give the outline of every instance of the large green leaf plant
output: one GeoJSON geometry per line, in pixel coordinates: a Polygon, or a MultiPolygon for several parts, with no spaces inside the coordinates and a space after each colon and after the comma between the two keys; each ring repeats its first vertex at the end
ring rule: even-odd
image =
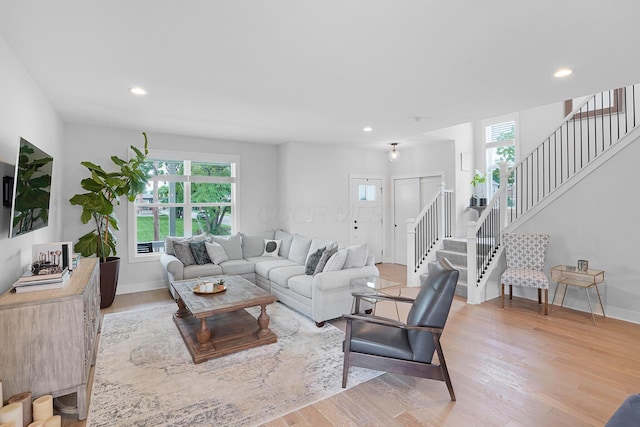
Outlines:
{"type": "Polygon", "coordinates": [[[144,191],[149,178],[148,173],[142,166],[148,153],[148,142],[147,135],[143,131],[144,141],[144,147],[143,152],[134,146],[130,147],[134,154],[130,160],[126,161],[116,156],[111,156],[111,160],[120,169],[115,172],[106,172],[102,167],[86,160],[80,164],[89,170],[91,177],[81,180],[81,187],[88,192],[74,195],[69,201],[73,205],[78,205],[82,207],[81,221],[84,225],[93,220],[95,226],[93,230],[79,238],[74,247],[75,251],[86,257],[96,255],[103,262],[111,255],[117,255],[117,238],[112,231],[119,230],[119,225],[115,210],[115,206],[120,204],[120,197],[126,197],[129,201],[133,202],[138,194],[144,191]]]}

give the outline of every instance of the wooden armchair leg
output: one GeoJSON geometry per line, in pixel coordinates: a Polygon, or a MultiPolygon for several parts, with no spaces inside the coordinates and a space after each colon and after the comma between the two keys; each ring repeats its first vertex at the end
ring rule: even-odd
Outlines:
{"type": "Polygon", "coordinates": [[[438,359],[443,376],[443,378],[446,384],[452,401],[456,401],[456,399],[451,381],[448,370],[446,364],[443,352],[441,347],[439,338],[439,334],[433,334],[433,338],[436,349],[438,355],[438,359]]]}
{"type": "Polygon", "coordinates": [[[512,300],[513,294],[513,285],[509,285],[509,299],[512,300]]]}
{"type": "Polygon", "coordinates": [[[547,315],[549,314],[548,303],[548,289],[544,289],[544,309],[545,315],[547,315]]]}
{"type": "Polygon", "coordinates": [[[501,295],[502,307],[504,310],[505,304],[505,287],[503,283],[501,285],[501,295]]]}
{"type": "Polygon", "coordinates": [[[541,295],[542,289],[540,288],[538,288],[538,303],[540,304],[542,303],[542,299],[541,295]]]}

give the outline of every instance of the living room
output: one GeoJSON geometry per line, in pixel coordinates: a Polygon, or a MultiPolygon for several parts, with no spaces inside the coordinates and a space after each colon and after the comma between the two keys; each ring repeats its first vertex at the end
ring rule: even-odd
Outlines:
{"type": "MultiPolygon", "coordinates": [[[[469,100],[451,95],[455,102],[441,103],[431,119],[426,112],[431,107],[417,103],[385,113],[396,118],[390,120],[374,108],[366,114],[384,125],[362,123],[352,131],[353,143],[323,137],[322,128],[344,127],[339,118],[329,114],[303,122],[315,124],[307,131],[281,137],[274,129],[301,126],[295,109],[288,109],[289,120],[258,128],[261,113],[268,117],[271,104],[244,105],[245,91],[239,92],[230,108],[238,111],[214,134],[204,124],[220,120],[197,91],[191,88],[190,101],[204,110],[195,123],[185,119],[184,112],[170,112],[152,108],[149,101],[128,94],[129,84],[145,84],[137,74],[111,83],[111,91],[123,91],[118,106],[93,103],[94,110],[103,111],[101,122],[71,111],[71,104],[56,105],[65,88],[52,89],[48,79],[65,69],[64,62],[58,64],[55,51],[48,52],[52,75],[39,61],[33,69],[30,44],[44,43],[49,36],[44,15],[55,12],[33,1],[22,6],[3,4],[0,23],[0,60],[2,67],[0,110],[0,173],[12,175],[20,136],[38,145],[55,158],[50,226],[18,238],[8,239],[9,212],[5,207],[0,210],[0,263],[6,272],[0,279],[0,291],[6,291],[31,262],[31,245],[44,242],[73,241],[87,230],[79,221],[80,210],[67,202],[80,188],[79,181],[85,176],[79,161],[89,160],[104,165],[113,154],[126,158],[129,145],[141,145],[141,131],[148,131],[151,149],[240,155],[237,230],[251,233],[277,228],[347,243],[349,239],[349,178],[350,174],[392,177],[444,171],[448,186],[459,193],[458,236],[464,235],[465,221],[475,219],[471,212],[463,210],[471,192],[470,182],[473,169],[460,170],[460,153],[471,152],[476,159],[483,157],[483,148],[476,145],[482,119],[520,111],[521,139],[524,153],[539,143],[561,118],[538,127],[544,111],[554,110],[567,99],[636,82],[639,68],[636,58],[630,59],[616,52],[633,51],[638,35],[628,32],[600,42],[618,59],[619,66],[606,70],[588,71],[590,77],[564,85],[549,78],[552,97],[528,93],[482,111],[470,108],[496,94],[496,99],[507,99],[503,92],[517,93],[533,79],[519,76],[504,78],[485,75],[474,83],[487,89],[475,91],[465,85],[454,94],[469,93],[469,100]],[[387,161],[388,144],[396,137],[375,134],[394,121],[402,121],[399,127],[419,135],[400,144],[401,162],[387,161]],[[244,126],[244,116],[253,113],[252,122],[246,126],[254,136],[233,137],[232,129],[244,126]],[[118,122],[114,112],[118,108],[131,118],[118,122]],[[373,138],[360,130],[367,124],[374,126],[373,138]],[[18,28],[36,35],[32,39],[22,36],[18,28]],[[173,128],[167,124],[174,118],[176,123],[173,128]]],[[[537,219],[527,223],[526,231],[544,228],[560,243],[550,246],[548,266],[587,258],[606,267],[610,285],[607,301],[607,315],[631,322],[640,323],[640,293],[635,285],[640,274],[633,245],[638,241],[638,230],[632,225],[637,200],[623,183],[631,178],[638,149],[630,146],[628,154],[603,167],[559,205],[547,210],[537,219]]],[[[165,285],[158,261],[130,262],[134,246],[127,236],[129,208],[125,202],[118,209],[122,229],[118,251],[122,259],[119,290],[122,294],[156,289],[165,285]]],[[[366,88],[354,85],[353,92],[332,93],[331,101],[322,106],[327,112],[361,93],[365,104],[392,104],[394,88],[403,93],[415,90],[416,99],[432,99],[427,89],[403,87],[403,72],[390,73],[404,57],[416,54],[394,45],[384,52],[400,52],[395,56],[370,58],[369,68],[379,67],[395,76],[382,98],[366,95],[366,88]]],[[[386,201],[384,262],[392,262],[393,227],[390,198],[386,201]]],[[[592,23],[609,13],[608,7],[583,4],[573,18],[592,23]]],[[[540,79],[545,79],[555,70],[550,66],[579,59],[549,58],[540,50],[540,79]]],[[[91,98],[91,86],[99,81],[86,63],[87,74],[77,84],[83,87],[73,99],[91,98]]],[[[550,13],[541,5],[519,6],[516,22],[520,24],[528,16],[541,16],[550,13]]],[[[334,79],[350,77],[348,56],[345,63],[325,70],[334,79]]],[[[367,34],[377,34],[370,26],[382,27],[389,9],[376,9],[378,22],[366,24],[367,34]]],[[[56,7],[82,21],[82,13],[73,11],[77,5],[69,1],[56,7]]],[[[286,109],[275,101],[287,95],[269,87],[262,89],[273,97],[274,109],[286,109]]],[[[352,22],[354,11],[344,11],[345,17],[339,20],[340,35],[352,22]]],[[[148,99],[161,96],[162,82],[158,79],[149,89],[148,99]]],[[[465,40],[456,23],[452,43],[466,44],[465,40]]],[[[265,74],[276,73],[276,66],[263,56],[265,74]]],[[[76,48],[80,59],[98,38],[76,48]]],[[[583,75],[595,64],[586,61],[575,65],[583,75]]],[[[125,60],[144,62],[144,55],[131,51],[125,60]]],[[[323,52],[333,39],[310,44],[323,52]]],[[[187,82],[194,67],[190,65],[179,79],[187,82]]],[[[626,5],[623,15],[633,15],[638,6],[626,5]]],[[[444,76],[426,73],[436,65],[421,70],[433,81],[444,76]]],[[[576,300],[575,308],[587,312],[585,300],[576,300]]],[[[160,106],[167,107],[175,93],[168,93],[160,106]]],[[[549,18],[549,28],[562,28],[555,18],[549,18]]],[[[157,51],[171,41],[158,37],[157,51]]],[[[152,5],[141,1],[135,9],[153,9],[152,5]]],[[[385,43],[383,35],[372,38],[372,43],[385,43]]],[[[303,52],[303,46],[293,45],[292,52],[303,52]]],[[[476,20],[463,21],[478,30],[476,20]]],[[[292,91],[304,89],[298,80],[292,91]]],[[[68,40],[61,35],[52,45],[68,40]]],[[[526,51],[537,52],[533,42],[526,51]]],[[[70,31],[69,39],[82,38],[70,31]]],[[[320,17],[329,19],[325,12],[317,11],[320,17]]],[[[219,99],[232,96],[222,91],[219,99]]],[[[245,25],[257,24],[257,17],[245,25]]],[[[248,41],[260,37],[257,31],[248,41]]],[[[107,59],[100,65],[109,69],[107,59]]],[[[475,68],[467,58],[467,68],[475,68]]]]}

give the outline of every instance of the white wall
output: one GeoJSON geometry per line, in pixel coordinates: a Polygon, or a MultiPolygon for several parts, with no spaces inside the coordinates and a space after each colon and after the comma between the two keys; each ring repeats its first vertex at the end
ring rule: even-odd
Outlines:
{"type": "Polygon", "coordinates": [[[10,208],[0,206],[0,264],[2,271],[0,278],[0,293],[6,291],[24,270],[28,268],[31,262],[31,248],[34,243],[61,241],[61,223],[62,213],[60,208],[63,201],[61,194],[62,183],[61,174],[64,168],[64,157],[67,153],[62,150],[61,145],[62,123],[54,109],[7,45],[4,39],[0,37],[0,123],[0,175],[13,175],[19,146],[19,138],[23,137],[49,154],[54,158],[52,178],[52,195],[50,209],[50,222],[48,227],[9,240],[10,208]]]}
{"type": "MultiPolygon", "coordinates": [[[[607,316],[640,323],[640,289],[638,282],[640,275],[640,264],[638,260],[638,243],[640,239],[640,228],[636,224],[640,200],[626,183],[632,182],[640,155],[640,139],[637,139],[516,230],[520,232],[550,233],[550,243],[545,265],[547,270],[556,265],[563,264],[576,265],[578,259],[588,259],[590,268],[605,270],[606,285],[600,287],[607,316]]],[[[589,312],[589,308],[584,290],[569,287],[564,305],[589,312]]],[[[592,302],[598,300],[593,292],[592,302]]]]}
{"type": "MultiPolygon", "coordinates": [[[[278,192],[277,187],[278,173],[277,147],[272,145],[232,142],[165,134],[148,133],[150,149],[214,153],[240,155],[240,163],[238,177],[238,230],[249,233],[258,232],[275,228],[277,224],[275,216],[269,214],[277,208],[278,192]]],[[[80,165],[80,161],[88,160],[100,165],[107,170],[113,170],[110,155],[117,155],[122,158],[128,158],[130,144],[140,148],[144,141],[141,132],[128,130],[78,125],[67,125],[64,129],[65,148],[69,161],[64,171],[63,211],[64,215],[63,228],[65,240],[75,241],[83,234],[90,231],[91,227],[80,223],[81,207],[69,205],[68,200],[75,194],[81,192],[80,181],[87,176],[86,169],[80,165]]],[[[121,229],[118,235],[118,255],[121,259],[118,294],[158,288],[166,286],[162,278],[162,271],[159,261],[129,263],[128,258],[127,233],[128,227],[128,203],[125,198],[117,211],[121,229]]]]}
{"type": "Polygon", "coordinates": [[[535,108],[524,110],[519,113],[519,148],[518,159],[521,159],[532,151],[550,136],[562,123],[564,119],[564,102],[559,102],[535,108]]]}
{"type": "Polygon", "coordinates": [[[385,176],[388,161],[386,151],[372,150],[326,145],[303,144],[290,142],[278,146],[278,182],[280,203],[276,214],[279,226],[286,230],[307,236],[333,240],[343,243],[349,243],[349,174],[385,176]]]}

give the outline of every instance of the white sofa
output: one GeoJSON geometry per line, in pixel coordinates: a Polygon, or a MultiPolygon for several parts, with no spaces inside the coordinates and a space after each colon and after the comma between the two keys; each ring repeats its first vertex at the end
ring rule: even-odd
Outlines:
{"type": "Polygon", "coordinates": [[[165,239],[165,253],[160,257],[167,282],[200,277],[223,275],[239,275],[276,296],[280,301],[314,320],[319,327],[324,321],[340,317],[351,310],[353,300],[349,286],[350,279],[379,276],[379,270],[375,267],[373,256],[369,255],[364,245],[350,247],[330,241],[293,234],[280,230],[250,235],[239,233],[227,238],[196,236],[187,243],[195,243],[203,240],[212,241],[205,246],[212,262],[191,264],[191,260],[183,258],[189,266],[182,262],[176,254],[174,246],[184,252],[185,239],[172,237],[165,239]],[[265,256],[265,246],[268,241],[280,243],[276,253],[265,256]],[[321,253],[319,261],[322,266],[313,268],[314,259],[309,260],[315,252],[315,258],[321,253]],[[325,254],[321,248],[332,249],[325,254]]]}

